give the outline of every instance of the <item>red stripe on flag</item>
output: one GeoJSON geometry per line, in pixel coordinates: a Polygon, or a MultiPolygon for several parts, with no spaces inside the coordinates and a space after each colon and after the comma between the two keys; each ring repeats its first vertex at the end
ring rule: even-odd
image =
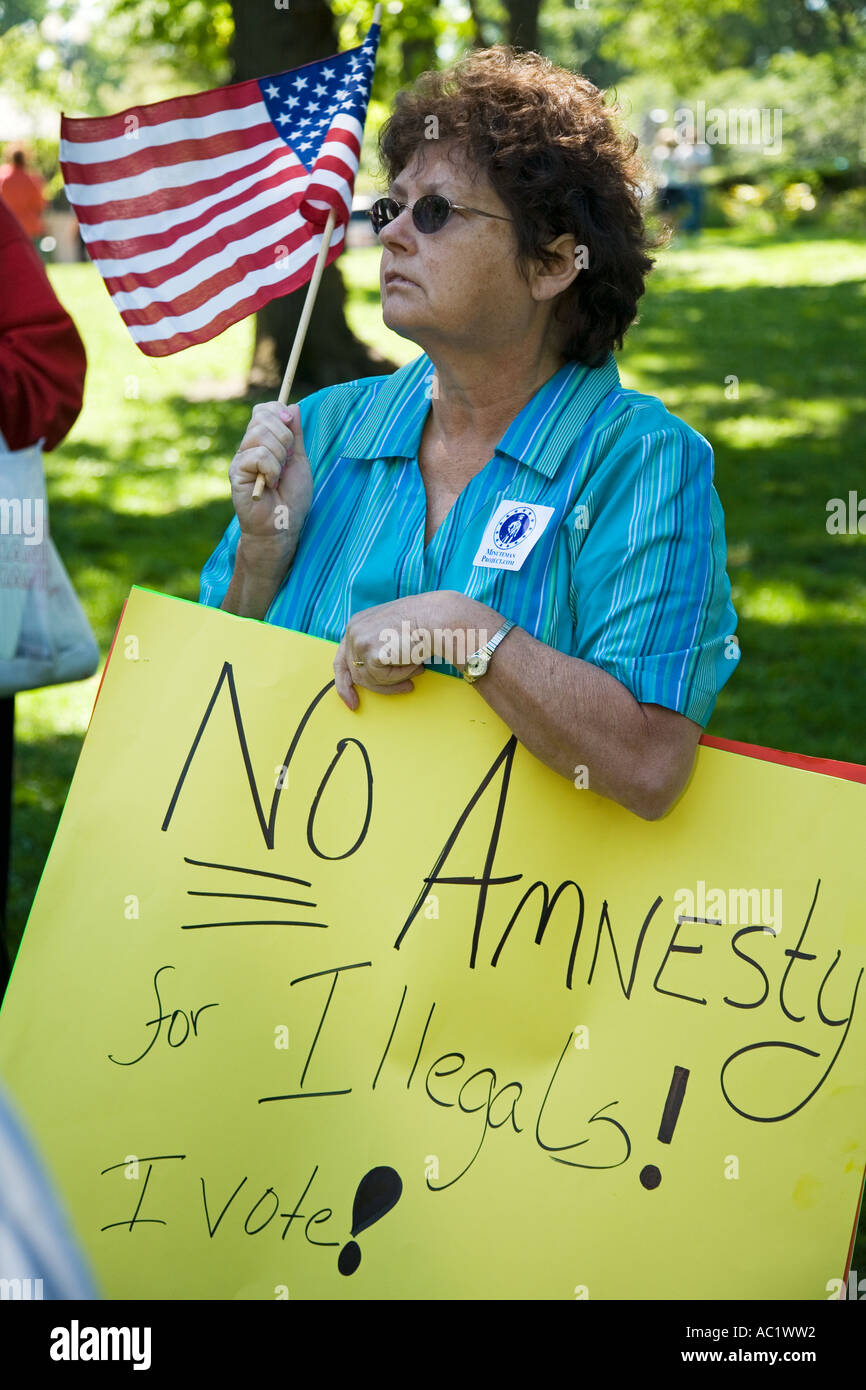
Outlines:
{"type": "Polygon", "coordinates": [[[336,144],[343,144],[352,150],[356,156],[360,155],[360,144],[356,135],[352,132],[341,127],[333,127],[327,134],[319,157],[325,154],[329,146],[336,144]]]}
{"type": "Polygon", "coordinates": [[[83,164],[67,160],[63,164],[64,177],[67,184],[91,186],[146,174],[154,169],[165,168],[189,162],[211,159],[216,160],[222,156],[263,144],[274,139],[276,131],[263,106],[264,122],[248,129],[223,132],[196,139],[187,139],[160,146],[153,146],[137,150],[131,148],[130,153],[116,159],[95,164],[83,164]]]}
{"type": "MultiPolygon", "coordinates": [[[[306,172],[299,164],[296,170],[281,170],[258,182],[253,189],[246,188],[202,212],[198,216],[175,226],[169,231],[149,233],[138,237],[114,241],[104,240],[89,241],[86,245],[92,260],[122,259],[172,247],[179,238],[207,228],[215,217],[242,207],[247,204],[252,194],[259,194],[278,187],[285,187],[285,211],[289,215],[296,207],[306,183],[306,172]]],[[[241,173],[245,175],[250,171],[245,169],[241,173]]]]}
{"type": "MultiPolygon", "coordinates": [[[[168,338],[136,343],[138,347],[145,355],[156,357],[168,356],[185,348],[209,341],[243,318],[263,307],[275,298],[275,285],[268,285],[230,309],[220,312],[209,324],[193,333],[184,332],[174,334],[168,338]]],[[[307,262],[281,287],[284,294],[290,293],[304,285],[309,279],[311,262],[307,262]]],[[[334,261],[344,248],[342,238],[337,245],[332,244],[326,259],[326,266],[334,261]]]]}
{"type": "MultiPolygon", "coordinates": [[[[188,206],[231,187],[241,179],[267,168],[278,159],[293,152],[282,142],[243,168],[177,188],[163,190],[157,195],[149,194],[85,207],[76,205],[76,214],[80,224],[91,225],[114,221],[132,219],[161,212],[181,211],[188,206]]],[[[306,175],[306,171],[299,161],[297,168],[306,175]]]]}
{"type": "Polygon", "coordinates": [[[91,143],[124,136],[129,128],[128,117],[134,116],[140,126],[155,127],[169,120],[196,118],[246,106],[262,100],[257,80],[249,80],[239,83],[202,93],[167,99],[156,103],[134,107],[112,116],[91,118],[61,117],[61,139],[91,143]]]}
{"type": "Polygon", "coordinates": [[[342,159],[337,156],[323,154],[316,162],[311,179],[311,188],[317,184],[317,174],[323,170],[334,173],[348,181],[354,177],[354,170],[342,159]]]}
{"type": "Polygon", "coordinates": [[[289,253],[310,239],[309,227],[298,227],[293,234],[287,234],[286,221],[289,211],[273,205],[220,230],[191,246],[184,254],[149,272],[134,272],[119,276],[104,276],[104,282],[110,294],[135,291],[140,288],[153,291],[152,301],[174,305],[172,312],[185,312],[177,307],[186,296],[168,301],[162,300],[158,293],[159,287],[176,276],[195,268],[209,256],[225,251],[231,254],[232,244],[268,227],[273,227],[272,242],[267,250],[270,264],[276,259],[276,246],[285,246],[289,253]]]}
{"type": "MultiPolygon", "coordinates": [[[[275,265],[274,246],[266,246],[257,251],[240,256],[217,272],[200,281],[194,288],[171,299],[159,300],[157,288],[151,301],[146,307],[133,309],[120,309],[121,315],[128,326],[139,325],[155,325],[165,318],[182,317],[197,310],[231,286],[239,283],[245,275],[257,271],[268,270],[275,265]]],[[[270,281],[272,293],[279,293],[281,280],[270,281]]]]}

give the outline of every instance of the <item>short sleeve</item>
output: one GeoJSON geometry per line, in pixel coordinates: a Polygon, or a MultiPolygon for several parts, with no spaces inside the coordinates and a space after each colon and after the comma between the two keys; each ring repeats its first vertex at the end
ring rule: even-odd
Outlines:
{"type": "Polygon", "coordinates": [[[240,533],[239,521],[233,516],[218,544],[205,564],[200,577],[199,604],[220,608],[232,578],[240,533]]]}
{"type": "Polygon", "coordinates": [[[734,635],[737,620],[726,570],[726,548],[722,507],[713,485],[713,455],[706,439],[668,414],[664,425],[639,435],[634,428],[598,469],[589,491],[588,520],[573,567],[570,599],[575,617],[579,657],[607,671],[628,688],[639,702],[657,704],[681,713],[703,726],[708,722],[720,690],[733,671],[740,655],[734,635]]]}

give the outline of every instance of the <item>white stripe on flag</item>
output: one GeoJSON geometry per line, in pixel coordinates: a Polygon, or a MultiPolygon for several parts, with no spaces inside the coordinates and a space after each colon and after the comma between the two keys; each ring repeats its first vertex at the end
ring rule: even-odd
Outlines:
{"type": "MultiPolygon", "coordinates": [[[[347,192],[349,185],[349,178],[334,171],[317,167],[313,182],[315,186],[323,186],[331,188],[338,192],[347,201],[347,192]]],[[[355,170],[352,170],[352,177],[354,177],[355,170]]]]}
{"type": "MultiPolygon", "coordinates": [[[[166,317],[151,325],[126,325],[135,342],[150,342],[169,338],[179,333],[191,333],[206,327],[222,312],[253,296],[257,290],[289,276],[308,261],[314,259],[321,243],[321,236],[316,236],[289,256],[271,266],[251,272],[235,285],[230,286],[196,310],[177,317],[166,317]]],[[[344,228],[341,224],[336,230],[331,241],[332,246],[340,244],[344,235],[344,228]]]]}
{"type": "Polygon", "coordinates": [[[175,142],[200,139],[253,127],[270,120],[264,102],[259,97],[246,106],[219,111],[208,115],[170,120],[152,126],[141,124],[130,133],[104,140],[87,142],[68,139],[61,139],[59,161],[80,164],[93,164],[126,158],[142,149],[161,147],[175,142]]]}
{"type": "Polygon", "coordinates": [[[363,127],[356,117],[340,112],[334,116],[330,129],[341,129],[345,130],[356,137],[360,144],[363,134],[363,127]]]}
{"type": "Polygon", "coordinates": [[[276,137],[274,139],[252,147],[208,158],[167,166],[160,166],[129,177],[91,185],[74,184],[67,186],[67,196],[71,203],[86,207],[95,206],[108,202],[132,200],[139,197],[151,197],[166,189],[183,187],[242,168],[271,151],[278,154],[287,147],[283,141],[276,137]]]}
{"type": "MultiPolygon", "coordinates": [[[[144,275],[179,260],[185,253],[219,231],[246,221],[258,212],[275,204],[285,204],[290,193],[285,182],[265,190],[257,196],[213,217],[204,227],[179,237],[167,246],[137,255],[128,255],[118,259],[97,259],[93,262],[105,279],[129,275],[144,275]]],[[[163,287],[149,292],[163,298],[163,287]]],[[[240,247],[240,242],[232,242],[232,249],[240,247]]]]}
{"type": "Polygon", "coordinates": [[[168,214],[164,211],[133,218],[109,220],[100,223],[80,224],[84,242],[137,240],[151,234],[165,233],[169,217],[172,225],[183,224],[196,218],[210,209],[282,171],[296,171],[298,176],[307,179],[307,170],[287,146],[283,145],[284,155],[271,161],[265,169],[235,181],[224,188],[168,214]]]}
{"type": "Polygon", "coordinates": [[[168,303],[195,289],[207,280],[232,267],[242,257],[280,244],[294,231],[306,225],[297,211],[289,217],[279,211],[272,223],[246,237],[232,241],[217,252],[198,261],[189,269],[154,287],[142,286],[130,291],[116,291],[111,298],[119,311],[134,309],[147,309],[154,303],[168,303]]]}

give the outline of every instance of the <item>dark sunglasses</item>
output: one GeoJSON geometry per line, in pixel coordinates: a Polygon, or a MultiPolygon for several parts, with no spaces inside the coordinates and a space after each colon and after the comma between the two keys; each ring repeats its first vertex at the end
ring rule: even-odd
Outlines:
{"type": "Polygon", "coordinates": [[[382,229],[397,218],[404,209],[410,208],[416,229],[423,234],[435,233],[443,228],[454,211],[468,212],[499,220],[513,222],[510,218],[461,205],[454,204],[443,195],[427,194],[418,199],[411,207],[389,197],[380,198],[369,208],[369,215],[374,231],[378,236],[382,229]]]}

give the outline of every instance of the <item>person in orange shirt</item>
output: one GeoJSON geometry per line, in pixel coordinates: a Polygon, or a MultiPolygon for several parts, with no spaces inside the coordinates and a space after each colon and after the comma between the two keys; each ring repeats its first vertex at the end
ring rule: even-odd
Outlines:
{"type": "Polygon", "coordinates": [[[15,149],[11,156],[11,162],[0,167],[0,196],[14,214],[31,241],[36,242],[44,234],[43,213],[45,203],[44,182],[40,174],[27,170],[25,153],[20,149],[15,149]]]}

